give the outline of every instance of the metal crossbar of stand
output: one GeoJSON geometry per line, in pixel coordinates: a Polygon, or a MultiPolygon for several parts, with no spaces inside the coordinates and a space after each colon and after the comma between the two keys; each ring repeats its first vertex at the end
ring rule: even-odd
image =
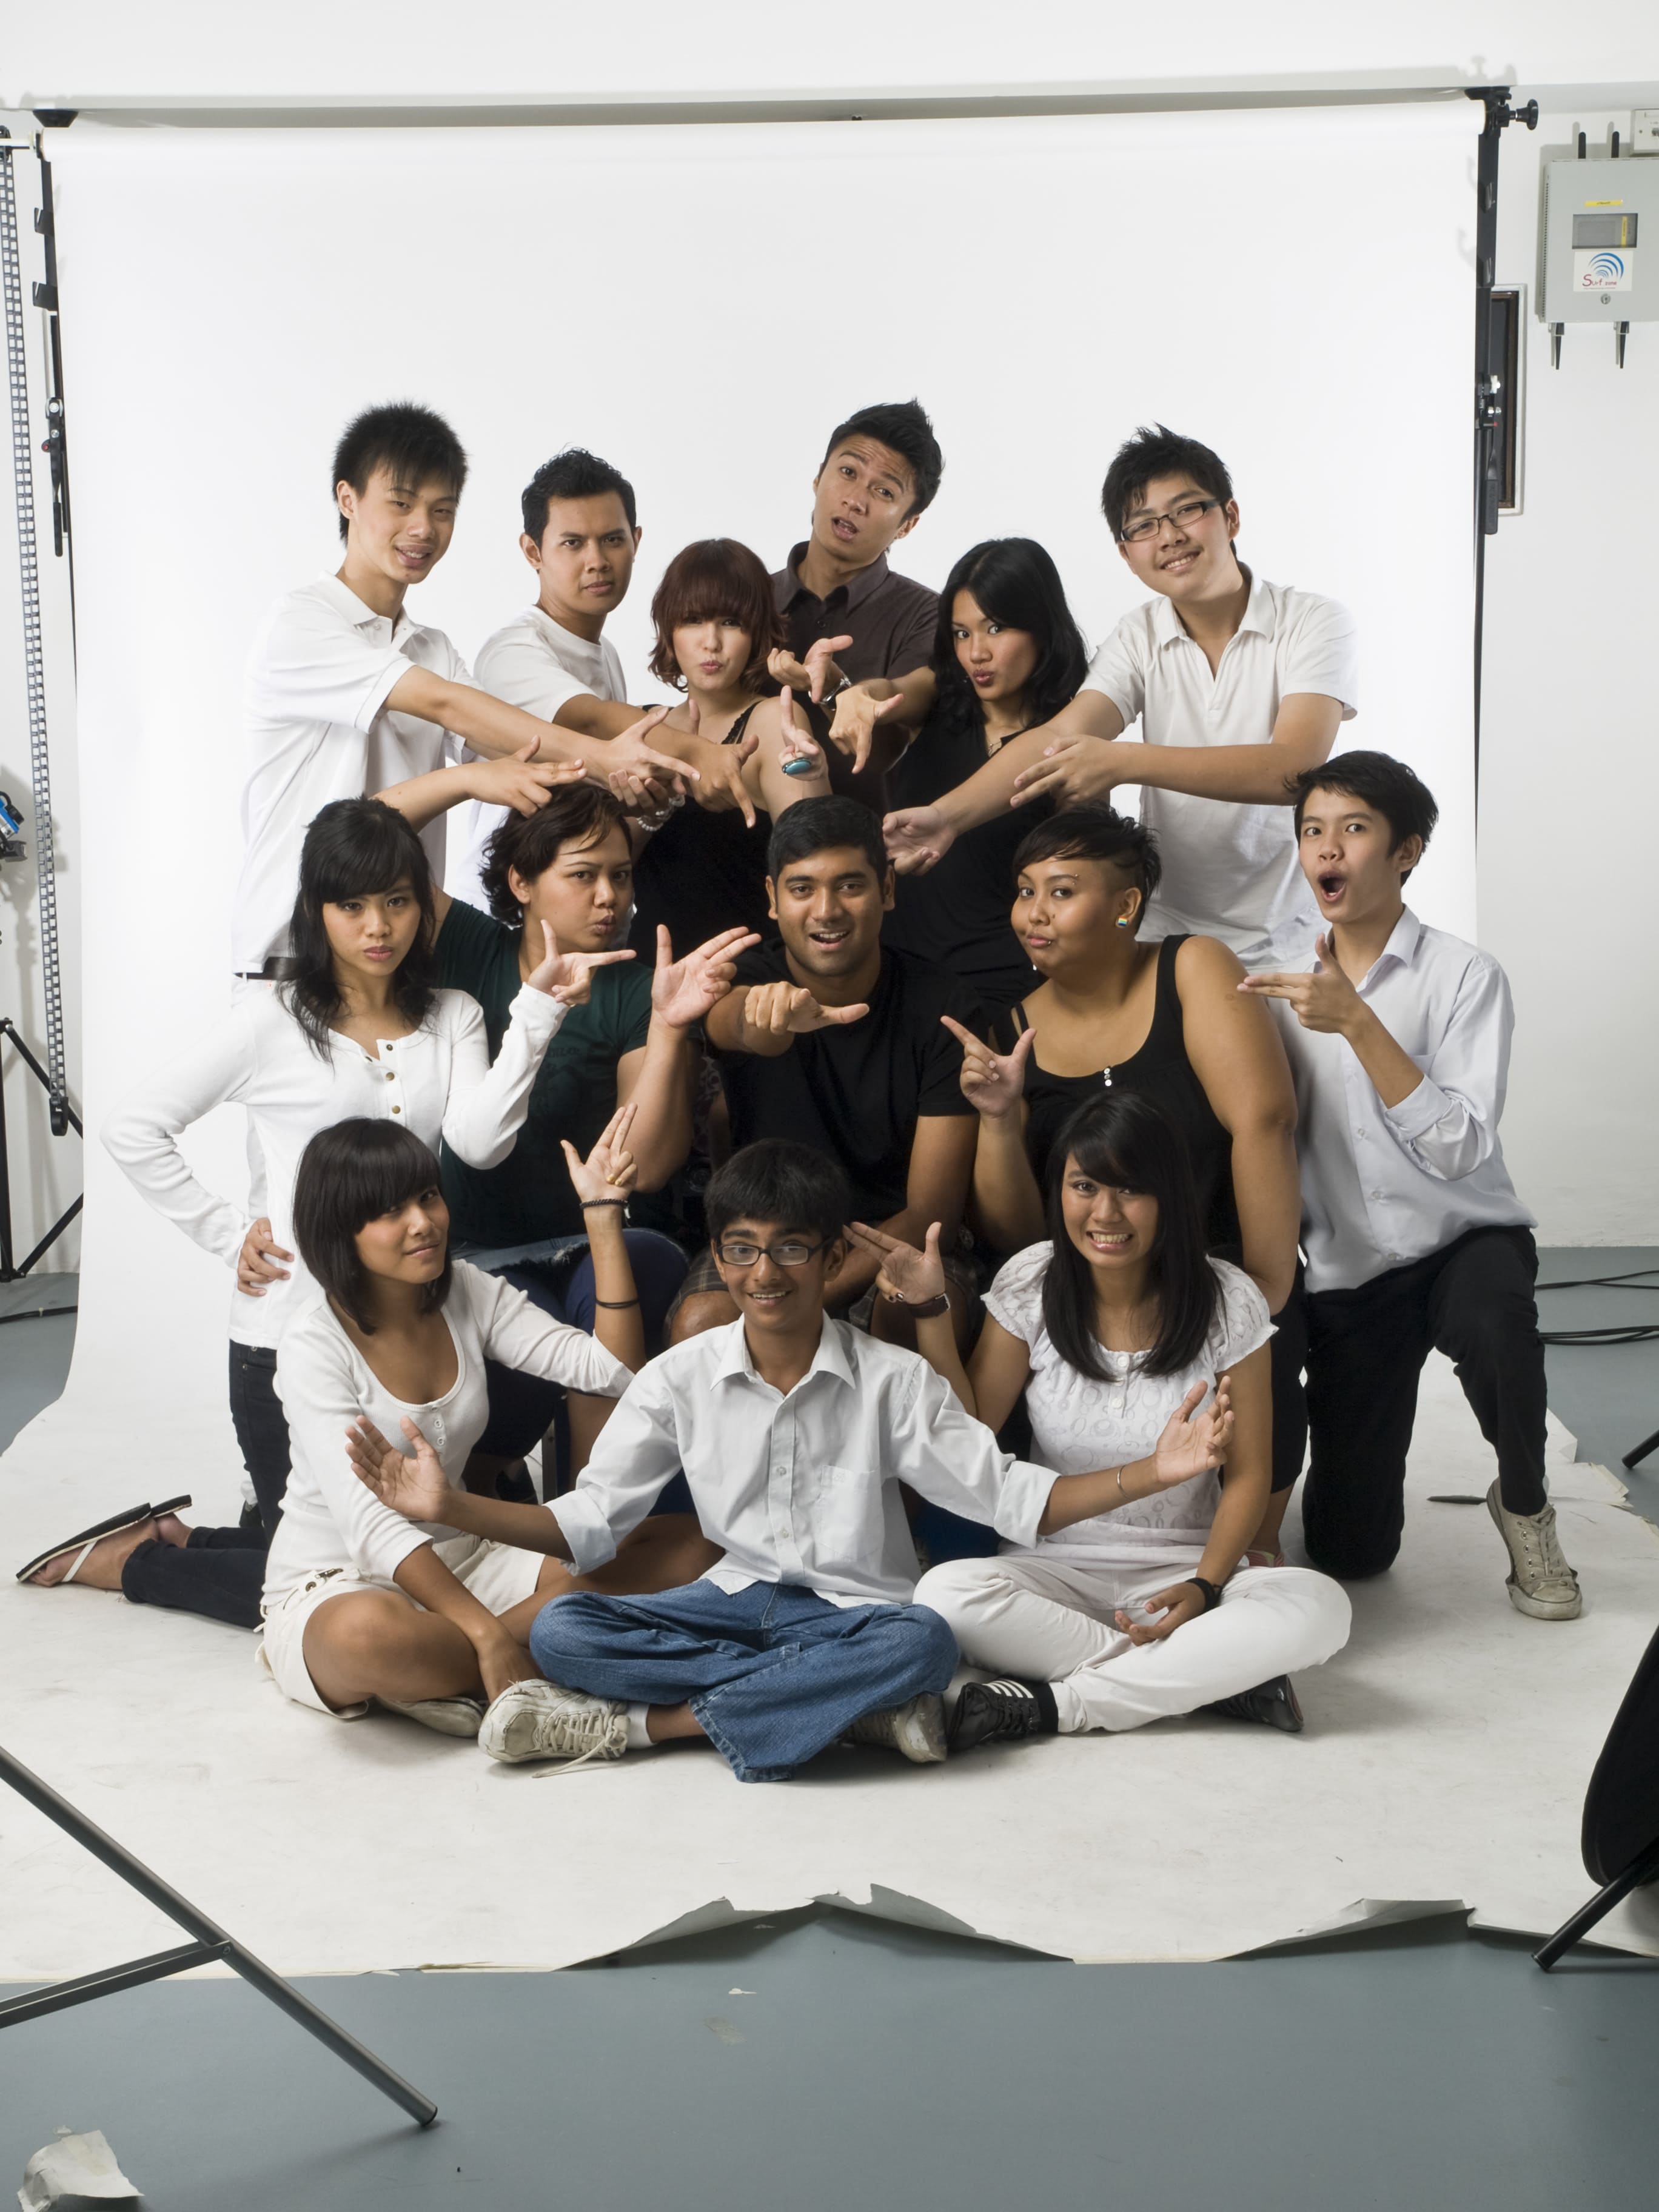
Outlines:
{"type": "MultiPolygon", "coordinates": [[[[8,1133],[3,1085],[0,1085],[0,1284],[21,1279],[81,1212],[84,1200],[79,1194],[20,1264],[15,1263],[11,1211],[8,1133]]],[[[47,1072],[34,1055],[9,1017],[0,1017],[0,1043],[8,1040],[50,1096],[52,1084],[47,1072]]],[[[78,1136],[82,1133],[81,1120],[64,1099],[63,1103],[67,1124],[78,1136]]]]}
{"type": "Polygon", "coordinates": [[[191,1942],[54,1985],[0,2004],[0,2029],[215,1960],[228,1966],[425,2128],[437,2118],[437,2107],[247,1950],[9,1753],[0,1748],[0,1779],[191,1936],[191,1942]]]}

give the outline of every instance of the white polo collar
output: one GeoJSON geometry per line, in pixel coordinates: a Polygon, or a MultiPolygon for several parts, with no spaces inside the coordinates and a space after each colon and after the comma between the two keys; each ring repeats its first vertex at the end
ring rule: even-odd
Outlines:
{"type": "MultiPolygon", "coordinates": [[[[710,1379],[714,1382],[738,1376],[756,1382],[763,1381],[754,1365],[747,1344],[742,1317],[726,1327],[725,1344],[710,1379]]],[[[827,1313],[823,1317],[818,1349],[803,1382],[819,1373],[829,1373],[852,1387],[855,1381],[842,1341],[840,1328],[827,1313]]]]}
{"type": "MultiPolygon", "coordinates": [[[[319,587],[337,612],[355,627],[365,628],[388,619],[367,605],[337,575],[331,573],[319,579],[319,587]]],[[[405,605],[391,622],[391,634],[393,643],[425,627],[411,619],[405,605]]]]}
{"type": "MultiPolygon", "coordinates": [[[[1250,586],[1247,606],[1239,625],[1239,631],[1254,631],[1270,637],[1275,634],[1276,616],[1270,586],[1241,563],[1250,586]]],[[[1191,639],[1171,599],[1160,594],[1152,602],[1152,624],[1154,645],[1158,649],[1178,639],[1191,639]]]]}

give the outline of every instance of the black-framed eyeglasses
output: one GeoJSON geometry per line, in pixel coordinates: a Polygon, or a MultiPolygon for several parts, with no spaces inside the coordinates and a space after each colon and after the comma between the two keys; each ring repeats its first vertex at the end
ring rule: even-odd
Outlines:
{"type": "Polygon", "coordinates": [[[765,1247],[747,1240],[721,1240],[716,1247],[720,1260],[729,1266],[744,1269],[754,1265],[763,1254],[780,1267],[793,1268],[802,1267],[826,1247],[824,1240],[816,1243],[789,1238],[765,1247]]]}
{"type": "Polygon", "coordinates": [[[1166,520],[1182,531],[1194,528],[1205,514],[1224,503],[1214,496],[1195,496],[1180,501],[1165,512],[1158,514],[1139,513],[1125,524],[1119,535],[1122,543],[1145,542],[1156,535],[1160,525],[1166,520]]]}

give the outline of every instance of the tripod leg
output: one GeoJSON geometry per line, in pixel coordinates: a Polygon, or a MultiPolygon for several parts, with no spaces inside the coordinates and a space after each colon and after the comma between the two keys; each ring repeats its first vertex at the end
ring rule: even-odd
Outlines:
{"type": "Polygon", "coordinates": [[[1621,1874],[1602,1888],[1584,1907],[1552,1936],[1534,1955],[1536,1965],[1547,1972],[1569,1948],[1583,1939],[1619,1903],[1635,1888],[1659,1875],[1659,1838],[1621,1874]]]}
{"type": "Polygon", "coordinates": [[[1659,1448],[1659,1431],[1656,1431],[1623,1457],[1622,1463],[1627,1469],[1633,1469],[1645,1458],[1659,1448]]]}
{"type": "MultiPolygon", "coordinates": [[[[201,1943],[212,1948],[246,1981],[425,2127],[438,2116],[435,2105],[375,2057],[283,1979],[255,1957],[9,1753],[0,1749],[0,1779],[201,1943]]],[[[180,1966],[195,1961],[184,1956],[180,1966]]]]}

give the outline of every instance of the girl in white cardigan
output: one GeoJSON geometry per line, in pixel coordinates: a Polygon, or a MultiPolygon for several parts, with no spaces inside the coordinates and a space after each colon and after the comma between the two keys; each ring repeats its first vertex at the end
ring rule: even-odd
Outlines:
{"type": "Polygon", "coordinates": [[[507,1281],[448,1257],[448,1219],[434,1153],[410,1134],[382,1121],[349,1120],[313,1138],[301,1163],[293,1208],[296,1238],[320,1291],[284,1334],[278,1382],[295,1450],[287,1505],[267,1557],[261,1660],[287,1698],[348,1720],[377,1703],[447,1734],[477,1736],[487,1704],[514,1682],[540,1678],[528,1654],[529,1627],[544,1603],[575,1588],[639,1593],[696,1579],[720,1555],[682,1516],[649,1517],[603,1571],[579,1580],[561,1559],[431,1522],[413,1522],[386,1504],[352,1468],[366,1436],[385,1450],[430,1451],[456,1486],[488,1415],[485,1358],[608,1401],[621,1395],[644,1359],[644,1332],[623,1226],[623,1198],[637,1171],[626,1145],[635,1108],[618,1109],[585,1163],[566,1142],[565,1158],[587,1226],[599,1295],[593,1336],[550,1316],[507,1281]]]}
{"type": "Polygon", "coordinates": [[[569,1008],[587,998],[592,970],[629,953],[548,954],[519,992],[501,1053],[491,1066],[480,1007],[464,992],[435,988],[434,895],[424,848],[403,816],[375,799],[343,799],[324,806],[306,833],[292,931],[292,976],[284,983],[246,985],[225,1018],[193,1048],[149,1080],[104,1126],[103,1141],[151,1206],[234,1270],[229,1349],[231,1416],[259,1508],[257,1527],[191,1530],[176,1516],[187,1498],[141,1505],[63,1542],[20,1571],[38,1586],[77,1583],[256,1628],[265,1545],[276,1527],[289,1473],[288,1430],[273,1390],[277,1346],[289,1314],[305,1304],[309,1285],[292,1251],[291,1205],[299,1159],[314,1133],[349,1116],[365,1116],[408,1129],[434,1150],[444,1140],[474,1166],[492,1167],[511,1152],[542,1058],[569,1008]],[[192,1122],[228,1101],[246,1107],[258,1187],[246,1210],[205,1188],[185,1162],[178,1139],[192,1122]]]}
{"type": "MultiPolygon", "coordinates": [[[[1271,1456],[1270,1319],[1263,1294],[1240,1268],[1207,1256],[1192,1176],[1172,1125],[1146,1096],[1119,1091],[1084,1104],[1057,1136],[1046,1195],[1050,1236],[1005,1265],[985,1298],[988,1319],[964,1370],[948,1319],[917,1318],[917,1348],[980,1420],[1000,1429],[1023,1395],[1033,1435],[1029,1457],[1062,1474],[1116,1465],[1117,1501],[1108,1512],[995,1557],[952,1559],[925,1573],[915,1595],[950,1623],[964,1658],[1003,1677],[965,1686],[952,1720],[952,1748],[1046,1733],[1124,1729],[1204,1708],[1298,1732],[1304,1722],[1289,1676],[1328,1658],[1348,1638],[1350,1604],[1338,1583],[1307,1569],[1246,1567],[1242,1559],[1267,1498],[1271,1456]]],[[[883,1259],[878,1289],[924,1309],[944,1291],[935,1228],[923,1253],[856,1224],[856,1239],[883,1259]]]]}

